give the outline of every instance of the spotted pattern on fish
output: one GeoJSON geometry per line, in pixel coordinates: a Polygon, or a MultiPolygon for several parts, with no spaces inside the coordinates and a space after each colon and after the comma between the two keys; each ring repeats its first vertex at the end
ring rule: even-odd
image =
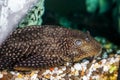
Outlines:
{"type": "Polygon", "coordinates": [[[83,59],[84,58],[93,56],[101,52],[101,45],[93,38],[92,38],[88,32],[85,33],[81,31],[64,28],[60,26],[46,25],[42,25],[44,26],[31,26],[23,28],[18,29],[12,32],[10,35],[3,43],[0,47],[0,70],[5,70],[3,69],[12,70],[28,70],[33,69],[46,68],[63,65],[67,63],[68,62],[78,62],[78,61],[83,59]]]}

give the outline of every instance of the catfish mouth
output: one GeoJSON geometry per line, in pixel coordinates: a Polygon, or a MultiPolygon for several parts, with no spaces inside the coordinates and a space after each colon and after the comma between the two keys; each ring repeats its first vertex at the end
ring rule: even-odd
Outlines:
{"type": "Polygon", "coordinates": [[[100,44],[99,46],[95,46],[95,48],[93,48],[85,55],[88,55],[88,57],[95,57],[93,56],[97,57],[101,54],[102,50],[102,46],[100,44]]]}
{"type": "Polygon", "coordinates": [[[102,51],[102,47],[98,47],[100,48],[96,48],[90,51],[91,52],[87,54],[91,57],[95,56],[99,56],[100,55],[102,51]]]}
{"type": "Polygon", "coordinates": [[[88,53],[87,51],[84,55],[84,53],[81,55],[74,57],[74,62],[77,62],[85,58],[91,58],[95,57],[95,58],[99,56],[100,55],[102,51],[102,47],[100,45],[99,49],[98,47],[90,49],[89,51],[88,49],[88,53]]]}

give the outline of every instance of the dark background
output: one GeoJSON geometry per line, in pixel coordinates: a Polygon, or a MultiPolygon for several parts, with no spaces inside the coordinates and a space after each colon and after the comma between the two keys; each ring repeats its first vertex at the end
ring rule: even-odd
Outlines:
{"type": "MultiPolygon", "coordinates": [[[[46,0],[45,3],[45,12],[43,16],[43,24],[56,25],[58,25],[70,28],[77,29],[85,31],[90,31],[91,35],[94,36],[101,36],[106,38],[110,41],[120,46],[120,24],[119,26],[120,18],[120,11],[118,10],[120,7],[119,0],[102,0],[107,2],[105,3],[109,4],[108,5],[106,10],[102,12],[100,12],[102,5],[101,7],[99,3],[96,7],[96,10],[92,12],[87,11],[88,4],[87,6],[85,0],[46,0]]],[[[104,6],[103,7],[104,9],[104,6]]],[[[105,7],[106,9],[106,6],[105,7]]]]}

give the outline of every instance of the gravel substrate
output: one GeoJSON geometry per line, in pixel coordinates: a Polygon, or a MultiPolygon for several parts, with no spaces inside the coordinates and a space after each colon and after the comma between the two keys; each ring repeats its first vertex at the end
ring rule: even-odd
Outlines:
{"type": "Polygon", "coordinates": [[[91,64],[89,61],[90,60],[84,60],[83,62],[79,63],[75,63],[74,65],[70,65],[70,63],[66,63],[68,64],[65,66],[63,66],[52,68],[46,70],[27,72],[29,73],[23,73],[25,74],[18,72],[12,71],[8,72],[4,71],[0,72],[0,80],[117,80],[117,76],[118,76],[117,74],[119,66],[120,55],[116,54],[111,54],[109,57],[109,58],[99,60],[99,57],[98,60],[94,60],[92,63],[92,64],[89,68],[89,64],[91,64]]]}

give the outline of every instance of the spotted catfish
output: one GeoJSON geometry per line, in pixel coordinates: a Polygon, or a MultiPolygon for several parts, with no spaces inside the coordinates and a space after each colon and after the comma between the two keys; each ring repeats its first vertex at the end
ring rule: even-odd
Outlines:
{"type": "Polygon", "coordinates": [[[12,32],[10,36],[6,39],[0,47],[0,70],[5,70],[3,69],[12,70],[28,70],[33,69],[46,68],[63,65],[67,63],[68,62],[76,62],[84,58],[89,57],[96,55],[101,52],[101,46],[95,39],[91,37],[89,33],[83,33],[82,31],[69,29],[58,26],[48,25],[45,25],[41,26],[31,26],[23,28],[18,29],[12,32]]]}

